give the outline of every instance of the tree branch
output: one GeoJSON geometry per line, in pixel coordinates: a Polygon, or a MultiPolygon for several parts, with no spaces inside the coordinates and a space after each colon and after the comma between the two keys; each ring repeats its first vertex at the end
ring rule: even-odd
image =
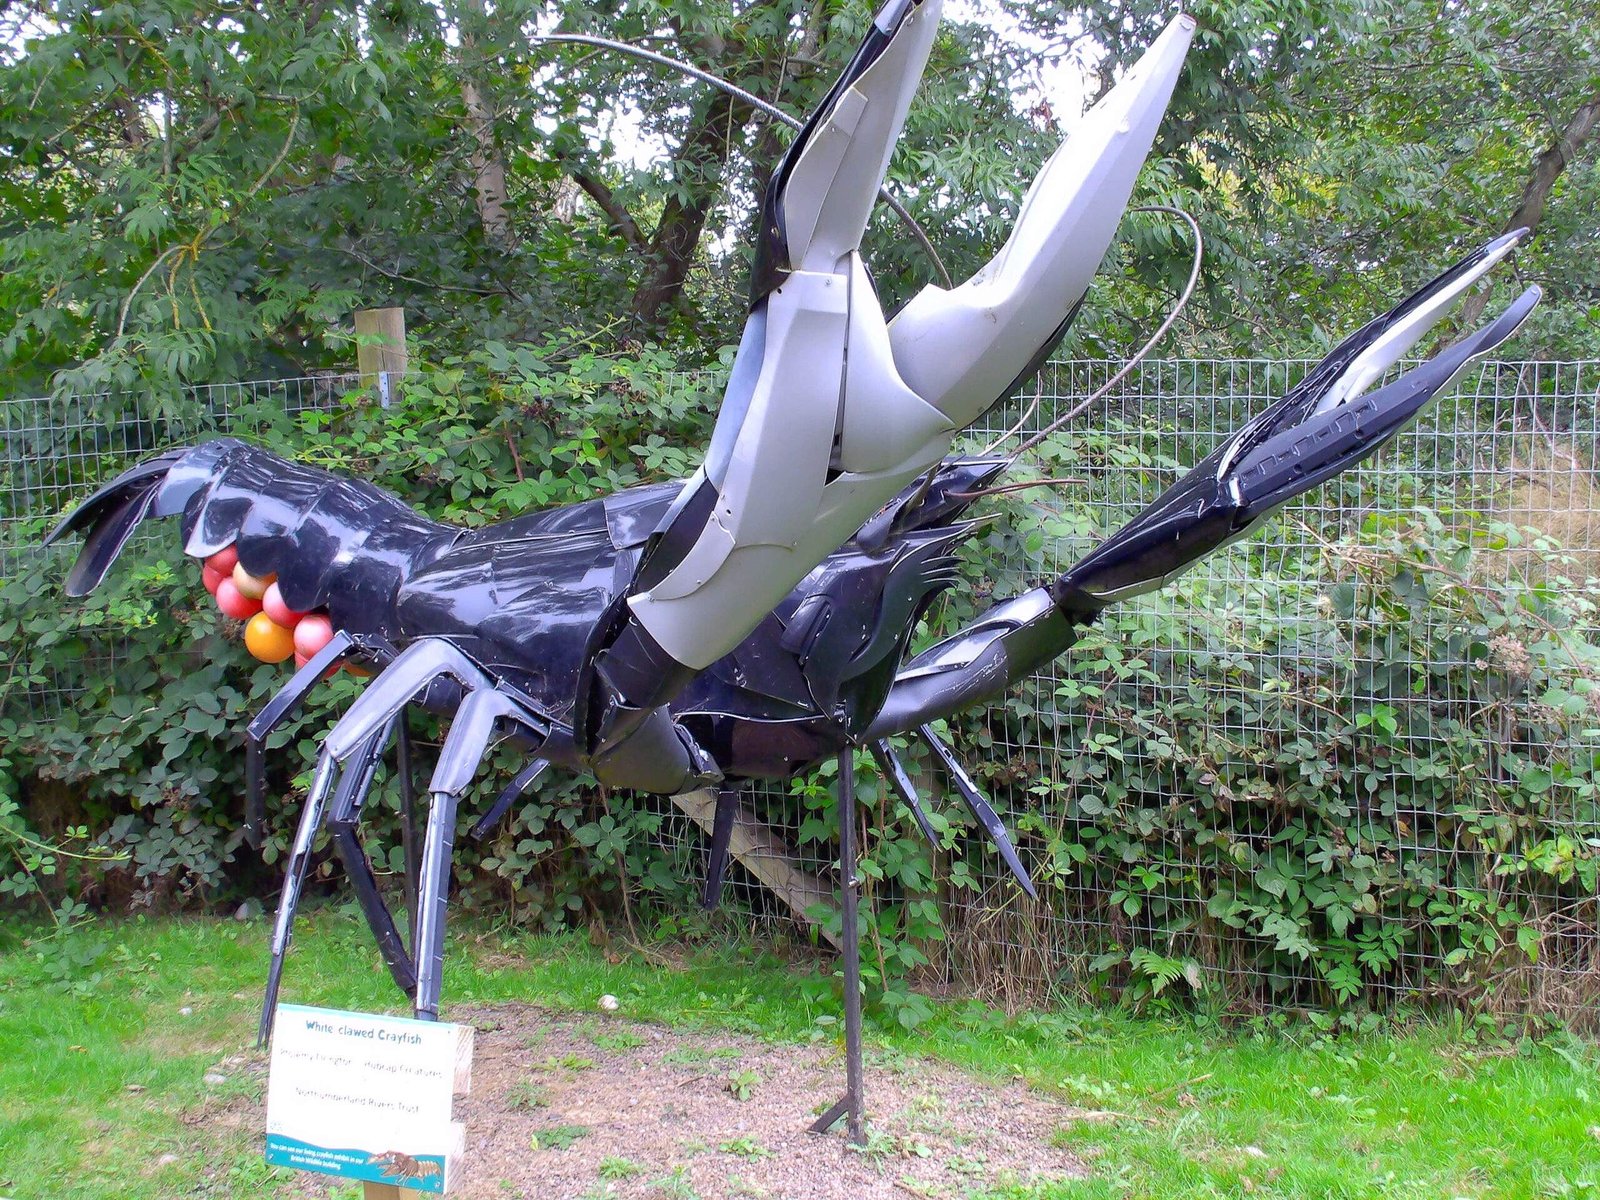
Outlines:
{"type": "Polygon", "coordinates": [[[628,211],[602,181],[584,171],[569,166],[568,174],[595,202],[610,222],[613,230],[622,236],[631,249],[643,251],[648,248],[647,241],[628,211]]]}
{"type": "MultiPolygon", "coordinates": [[[[1518,207],[1501,232],[1506,234],[1521,227],[1534,231],[1540,222],[1547,202],[1556,182],[1600,125],[1600,92],[1580,104],[1554,143],[1538,156],[1518,207]]],[[[1480,291],[1467,298],[1461,311],[1461,325],[1465,328],[1475,327],[1488,305],[1488,291],[1480,291]]]]}

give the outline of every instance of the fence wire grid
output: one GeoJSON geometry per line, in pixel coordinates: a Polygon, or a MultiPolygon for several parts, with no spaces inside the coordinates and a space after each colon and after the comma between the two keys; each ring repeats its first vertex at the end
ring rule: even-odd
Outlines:
{"type": "MultiPolygon", "coordinates": [[[[1394,716],[1397,748],[1420,758],[1430,754],[1429,722],[1406,720],[1409,710],[1441,703],[1441,696],[1371,686],[1381,662],[1328,674],[1329,655],[1352,653],[1314,635],[1345,577],[1333,544],[1384,519],[1423,522],[1425,509],[1448,523],[1463,513],[1527,530],[1526,541],[1480,546],[1473,569],[1482,578],[1502,580],[1530,570],[1530,542],[1562,547],[1563,586],[1600,606],[1600,485],[1596,479],[1600,362],[1487,362],[1373,460],[1303,498],[1254,536],[1204,560],[1182,582],[1124,606],[1131,614],[1164,614],[1168,643],[1138,647],[1151,660],[1184,662],[1222,647],[1255,664],[1220,676],[1202,711],[1219,735],[1247,744],[1267,736],[1282,706],[1311,702],[1283,695],[1285,679],[1334,679],[1338,689],[1314,703],[1394,716]],[[1259,636],[1274,627],[1295,636],[1259,636]]],[[[1034,997],[1054,987],[1084,992],[1099,963],[1142,946],[1194,962],[1230,995],[1250,995],[1267,1007],[1298,1007],[1316,970],[1308,960],[1301,979],[1278,963],[1265,972],[1248,946],[1262,936],[1246,929],[1220,948],[1205,900],[1167,879],[1150,882],[1135,911],[1094,871],[1051,877],[1044,904],[1024,898],[996,856],[972,841],[936,864],[945,941],[928,947],[934,975],[997,999],[1034,997]],[[968,887],[946,886],[956,857],[968,887]]],[[[987,539],[979,591],[1002,579],[1049,579],[1159,494],[1180,472],[1300,379],[1311,361],[1145,360],[1063,436],[1061,470],[1074,473],[1067,455],[1090,456],[1097,521],[1072,521],[1070,496],[1026,510],[1040,528],[987,539]]],[[[36,546],[43,521],[131,462],[166,446],[233,428],[241,401],[280,403],[290,410],[329,405],[358,384],[351,375],[201,387],[171,408],[150,397],[84,396],[0,401],[0,580],[18,570],[64,572],[77,548],[50,555],[36,546]]],[[[1073,690],[1069,660],[1061,658],[965,729],[962,752],[984,758],[991,800],[1008,825],[1036,831],[1019,842],[1029,868],[1042,865],[1038,817],[1049,782],[1066,777],[1084,746],[1062,742],[1061,728],[1091,726],[1096,696],[1073,690]],[[1015,716],[1046,708],[1063,718],[1053,729],[1015,716]],[[994,767],[1020,763],[1015,779],[994,767]]],[[[1560,934],[1518,985],[1542,1007],[1570,1017],[1592,998],[1600,981],[1599,890],[1568,885],[1549,914],[1560,934]]],[[[975,451],[1022,419],[1020,437],[1041,428],[1103,384],[1121,364],[1094,359],[1049,363],[1035,388],[970,431],[964,448],[975,451]]],[[[788,788],[757,787],[746,803],[782,844],[781,866],[831,880],[831,843],[800,832],[788,788]]],[[[1448,814],[1413,812],[1398,804],[1361,813],[1375,841],[1422,869],[1441,846],[1418,831],[1448,814]]],[[[730,874],[729,900],[765,924],[790,927],[795,917],[737,866],[730,874]]],[[[703,835],[690,819],[663,802],[662,850],[681,865],[696,859],[703,835]]],[[[1593,857],[1600,831],[1592,802],[1547,817],[1593,857]]],[[[1152,676],[1142,682],[1153,712],[1194,709],[1183,678],[1152,676]]],[[[73,703],[71,682],[30,692],[35,714],[73,703]]],[[[1421,936],[1406,951],[1420,971],[1438,967],[1446,951],[1421,936]]],[[[1418,637],[1428,638],[1446,617],[1424,604],[1411,613],[1418,637]]],[[[1158,775],[1159,734],[1126,765],[1158,775]]],[[[1228,817],[1243,840],[1253,835],[1245,796],[1228,817]]],[[[1592,616],[1567,634],[1593,645],[1600,637],[1592,616]]],[[[1414,981],[1400,968],[1384,986],[1400,999],[1414,981]]],[[[929,779],[934,806],[958,804],[929,779]]],[[[1174,789],[1169,805],[1195,804],[1196,796],[1174,789]]],[[[1191,848],[1172,846],[1178,863],[1191,848]]]]}

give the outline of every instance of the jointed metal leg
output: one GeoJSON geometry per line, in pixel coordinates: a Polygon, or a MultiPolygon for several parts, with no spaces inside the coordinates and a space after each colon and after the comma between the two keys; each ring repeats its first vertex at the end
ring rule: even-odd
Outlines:
{"type": "Polygon", "coordinates": [[[292,925],[316,833],[321,821],[323,811],[339,773],[338,765],[326,751],[320,758],[302,813],[295,840],[287,866],[272,941],[272,956],[258,1033],[258,1043],[265,1044],[271,1032],[285,958],[292,936],[292,925]]]}
{"type": "Polygon", "coordinates": [[[265,780],[264,759],[265,739],[301,704],[324,673],[350,650],[354,641],[348,633],[339,630],[330,641],[299,669],[250,723],[246,731],[246,799],[244,829],[247,845],[260,849],[265,815],[265,780]]]}
{"type": "Polygon", "coordinates": [[[490,808],[471,828],[470,835],[475,841],[480,841],[487,836],[505,815],[510,808],[545,771],[550,765],[548,761],[536,758],[520,770],[507,785],[490,808]]]}
{"type": "Polygon", "coordinates": [[[418,923],[413,947],[417,971],[415,1014],[418,1019],[437,1020],[440,999],[445,927],[458,800],[471,781],[499,726],[505,722],[520,723],[525,731],[533,732],[522,706],[510,696],[490,685],[469,691],[452,721],[430,784],[431,801],[421,866],[418,923]]]}
{"type": "Polygon", "coordinates": [[[895,792],[910,811],[927,841],[936,853],[940,848],[940,839],[933,827],[908,772],[891,745],[887,740],[877,740],[870,747],[874,758],[895,792]]]}
{"type": "Polygon", "coordinates": [[[810,1133],[825,1133],[844,1116],[848,1140],[854,1145],[864,1145],[864,1098],[861,1029],[860,955],[858,913],[859,879],[857,875],[853,749],[847,748],[838,758],[837,812],[840,829],[840,863],[842,928],[841,951],[843,960],[846,1051],[846,1094],[810,1126],[810,1133]]]}
{"type": "Polygon", "coordinates": [[[423,1020],[437,1020],[441,990],[445,926],[458,796],[448,791],[435,791],[432,796],[422,861],[419,922],[414,946],[417,968],[414,1016],[423,1020]]]}
{"type": "Polygon", "coordinates": [[[962,767],[952,751],[929,725],[923,725],[917,730],[924,741],[938,758],[961,794],[970,810],[986,831],[1017,881],[1030,898],[1037,898],[1036,890],[1013,845],[1009,835],[998,815],[962,767]]]}
{"type": "MultiPolygon", "coordinates": [[[[414,994],[416,986],[415,970],[405,945],[379,889],[378,883],[360,837],[359,826],[361,811],[391,730],[385,728],[370,738],[347,763],[330,808],[327,821],[331,837],[383,958],[398,986],[409,995],[414,994]]],[[[392,724],[401,724],[404,719],[403,710],[392,724]]]]}

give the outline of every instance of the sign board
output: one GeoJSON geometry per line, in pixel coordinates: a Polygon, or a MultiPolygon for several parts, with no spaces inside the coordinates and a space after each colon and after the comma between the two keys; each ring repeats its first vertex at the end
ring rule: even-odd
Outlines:
{"type": "Polygon", "coordinates": [[[470,1087],[471,1027],[284,1004],[278,1007],[273,1036],[268,1092],[266,1160],[275,1165],[435,1193],[448,1190],[464,1146],[464,1127],[452,1121],[452,1098],[470,1087]]]}

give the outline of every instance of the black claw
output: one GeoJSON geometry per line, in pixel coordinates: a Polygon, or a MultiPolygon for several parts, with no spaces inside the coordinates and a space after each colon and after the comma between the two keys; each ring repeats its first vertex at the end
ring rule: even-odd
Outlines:
{"type": "Polygon", "coordinates": [[[956,759],[952,751],[927,724],[919,727],[919,734],[941,762],[957,787],[974,816],[985,829],[1012,873],[1030,898],[1037,898],[1037,894],[1001,820],[956,759]]]}
{"type": "Polygon", "coordinates": [[[904,765],[887,740],[879,740],[872,743],[870,748],[875,760],[899,798],[905,803],[932,849],[936,852],[940,849],[940,839],[933,827],[904,765]]]}

